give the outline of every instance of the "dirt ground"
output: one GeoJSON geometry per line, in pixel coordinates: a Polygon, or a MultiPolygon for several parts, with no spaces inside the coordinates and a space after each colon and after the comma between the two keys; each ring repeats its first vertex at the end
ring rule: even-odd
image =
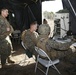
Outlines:
{"type": "MultiPolygon", "coordinates": [[[[5,64],[8,65],[6,67],[2,69],[1,67],[0,70],[0,75],[45,75],[39,70],[37,70],[36,74],[34,71],[35,67],[35,63],[36,63],[33,57],[29,59],[25,53],[24,48],[20,45],[22,44],[13,43],[14,50],[12,54],[11,59],[15,61],[15,63],[13,64],[7,64],[9,63],[5,64]],[[24,59],[28,59],[26,60],[24,62],[24,59]]],[[[60,63],[56,65],[59,70],[61,73],[61,75],[76,75],[76,60],[75,56],[76,58],[76,53],[75,53],[71,55],[73,57],[67,60],[65,56],[65,58],[60,60],[60,63]]],[[[56,72],[58,71],[56,71],[52,68],[50,68],[49,73],[48,75],[60,75],[56,72]]],[[[41,66],[40,67],[45,70],[45,68],[41,66]]]]}

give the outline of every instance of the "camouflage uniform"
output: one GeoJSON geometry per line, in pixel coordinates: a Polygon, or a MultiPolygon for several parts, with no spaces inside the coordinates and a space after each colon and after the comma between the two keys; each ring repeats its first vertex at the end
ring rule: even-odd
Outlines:
{"type": "Polygon", "coordinates": [[[42,35],[47,35],[48,36],[49,35],[51,30],[49,25],[47,24],[41,24],[38,29],[39,34],[42,35]]]}
{"type": "Polygon", "coordinates": [[[7,57],[10,55],[11,51],[11,46],[7,39],[5,38],[9,37],[9,33],[10,35],[13,31],[13,28],[12,27],[7,20],[7,19],[1,16],[0,17],[0,50],[1,60],[1,64],[5,64],[6,62],[7,57]],[[8,26],[10,29],[10,31],[7,31],[8,26]]]}
{"type": "Polygon", "coordinates": [[[40,29],[37,30],[39,31],[40,35],[39,36],[38,42],[37,45],[39,48],[43,49],[49,56],[51,59],[61,58],[71,53],[72,53],[72,50],[70,49],[71,42],[67,42],[67,43],[60,43],[60,42],[55,41],[55,40],[49,38],[47,34],[51,31],[49,31],[49,27],[46,28],[46,26],[45,25],[40,25],[40,27],[39,27],[40,29]],[[41,29],[43,29],[42,31],[41,29]],[[47,33],[45,34],[45,33],[47,33]],[[45,27],[45,28],[44,27],[45,27]],[[43,28],[44,28],[44,29],[43,28]],[[48,32],[47,32],[48,31],[48,32]]]}
{"type": "Polygon", "coordinates": [[[38,33],[34,31],[35,32],[30,32],[29,28],[28,30],[25,30],[22,34],[22,41],[23,41],[26,48],[27,49],[31,52],[28,53],[32,52],[30,53],[34,54],[34,48],[37,43],[37,41],[38,33]]]}

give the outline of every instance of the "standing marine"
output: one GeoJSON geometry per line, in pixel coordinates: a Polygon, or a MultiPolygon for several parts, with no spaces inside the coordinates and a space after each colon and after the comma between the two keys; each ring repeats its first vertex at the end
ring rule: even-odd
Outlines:
{"type": "MultiPolygon", "coordinates": [[[[7,58],[9,63],[10,59],[9,57],[11,53],[11,48],[12,50],[11,46],[12,47],[8,40],[7,41],[7,37],[9,37],[9,35],[13,32],[13,28],[12,27],[9,23],[6,18],[8,15],[8,9],[6,8],[2,8],[0,11],[0,48],[1,62],[2,68],[5,67],[6,61],[7,58]]],[[[13,61],[10,62],[13,63],[13,61]]],[[[9,40],[10,40],[10,39],[9,38],[9,40]]]]}

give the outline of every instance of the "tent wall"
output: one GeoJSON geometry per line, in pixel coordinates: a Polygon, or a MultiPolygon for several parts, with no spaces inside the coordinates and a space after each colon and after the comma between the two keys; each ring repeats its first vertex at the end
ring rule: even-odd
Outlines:
{"type": "MultiPolygon", "coordinates": [[[[68,9],[70,13],[70,29],[74,35],[75,33],[76,35],[76,17],[68,1],[69,0],[62,0],[64,9],[68,9]]],[[[76,13],[76,0],[70,0],[71,3],[76,13]]]]}
{"type": "Polygon", "coordinates": [[[21,2],[21,0],[6,0],[8,1],[4,0],[0,0],[0,8],[5,7],[9,8],[10,12],[9,16],[9,20],[11,24],[14,28],[15,29],[20,29],[22,32],[24,29],[28,29],[30,25],[31,22],[36,21],[39,23],[37,24],[41,24],[41,20],[43,19],[41,19],[42,15],[41,17],[42,13],[41,11],[42,5],[41,4],[41,0],[35,1],[37,2],[30,0],[26,0],[25,2],[25,0],[21,2]],[[12,13],[16,14],[15,15],[15,17],[12,17],[12,13]]]}

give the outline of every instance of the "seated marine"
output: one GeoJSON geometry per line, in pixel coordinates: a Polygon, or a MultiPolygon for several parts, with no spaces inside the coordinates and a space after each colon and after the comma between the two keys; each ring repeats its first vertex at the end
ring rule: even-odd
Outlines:
{"type": "Polygon", "coordinates": [[[51,30],[48,24],[42,24],[41,26],[40,24],[38,31],[39,35],[38,39],[37,46],[38,47],[44,50],[52,60],[55,59],[59,58],[60,59],[72,53],[73,52],[75,52],[75,49],[70,49],[70,44],[71,46],[72,42],[68,42],[64,43],[58,42],[55,40],[51,38],[49,38],[50,30],[51,30]]]}
{"type": "Polygon", "coordinates": [[[32,57],[32,54],[33,56],[35,49],[34,51],[35,46],[37,43],[38,33],[36,32],[37,28],[37,22],[35,21],[30,24],[30,29],[23,31],[22,36],[22,40],[27,50],[26,51],[26,55],[27,53],[28,57],[32,57]]]}

